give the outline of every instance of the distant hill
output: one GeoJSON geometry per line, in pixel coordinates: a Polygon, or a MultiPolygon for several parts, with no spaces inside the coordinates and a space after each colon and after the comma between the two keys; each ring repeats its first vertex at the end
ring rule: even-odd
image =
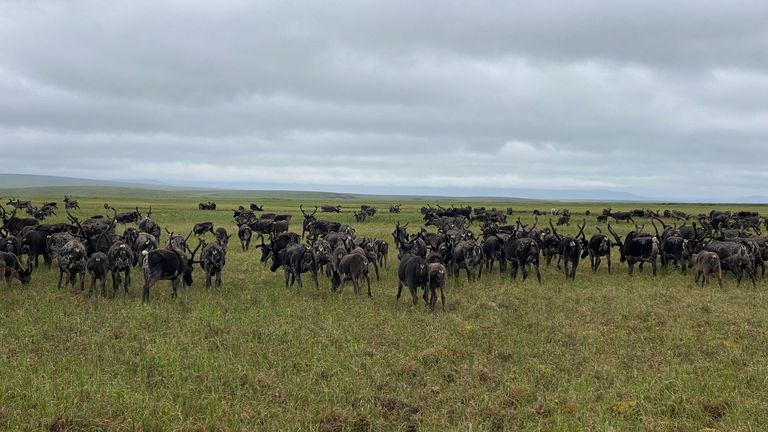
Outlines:
{"type": "MultiPolygon", "coordinates": [[[[0,173],[0,196],[56,196],[70,193],[82,196],[110,196],[171,195],[179,197],[216,198],[254,198],[289,199],[360,200],[375,197],[383,199],[416,200],[425,202],[438,200],[471,201],[490,200],[494,201],[599,202],[648,203],[675,202],[695,203],[703,201],[694,196],[665,198],[640,196],[629,192],[599,189],[550,189],[486,187],[379,186],[295,184],[241,182],[205,182],[190,180],[180,184],[168,184],[153,180],[133,181],[98,180],[71,177],[0,173]]],[[[706,201],[725,203],[741,203],[768,204],[768,196],[724,197],[707,196],[706,201]]]]}
{"type": "Polygon", "coordinates": [[[198,188],[182,188],[155,183],[139,183],[89,179],[55,176],[34,175],[20,174],[4,174],[0,173],[0,189],[9,189],[39,187],[62,187],[85,186],[100,186],[164,190],[195,189],[198,188]]]}

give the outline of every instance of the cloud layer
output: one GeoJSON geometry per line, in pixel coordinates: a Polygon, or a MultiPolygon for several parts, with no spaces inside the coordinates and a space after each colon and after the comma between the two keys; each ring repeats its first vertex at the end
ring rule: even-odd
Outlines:
{"type": "Polygon", "coordinates": [[[768,3],[753,1],[713,2],[644,2],[640,7],[617,2],[397,1],[147,1],[115,2],[89,0],[64,2],[0,1],[0,148],[9,171],[113,179],[155,179],[169,182],[258,183],[389,186],[406,193],[409,187],[579,188],[624,190],[648,196],[669,197],[741,196],[762,194],[767,175],[763,167],[768,155],[768,3]]]}

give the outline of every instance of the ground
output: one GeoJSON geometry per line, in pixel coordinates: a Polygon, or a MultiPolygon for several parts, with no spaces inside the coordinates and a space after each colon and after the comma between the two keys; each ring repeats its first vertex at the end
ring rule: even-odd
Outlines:
{"type": "MultiPolygon", "coordinates": [[[[484,275],[478,284],[450,278],[447,293],[448,310],[429,313],[422,303],[414,307],[404,298],[395,302],[397,258],[394,249],[381,281],[373,281],[373,299],[354,295],[350,286],[342,293],[331,293],[329,280],[321,278],[321,287],[283,288],[283,277],[258,262],[259,250],[244,253],[233,240],[221,288],[205,289],[201,270],[195,269],[195,284],[172,299],[167,281],[154,286],[149,304],[142,304],[139,272],[127,296],[121,292],[114,298],[88,297],[75,288],[56,289],[54,269],[36,269],[31,285],[0,287],[0,428],[11,430],[316,430],[322,431],[407,430],[540,430],[755,431],[768,429],[766,281],[738,286],[729,275],[724,288],[695,286],[692,275],[667,269],[654,279],[648,270],[629,278],[624,264],[592,273],[584,260],[573,283],[552,267],[544,269],[542,285],[532,279],[511,281],[508,274],[484,275]]],[[[396,221],[418,225],[422,200],[403,200],[403,214],[391,215],[385,211],[397,198],[344,198],[271,194],[147,193],[95,189],[81,192],[81,217],[104,212],[104,201],[123,211],[152,204],[153,218],[173,232],[187,232],[194,222],[211,221],[235,234],[231,208],[257,201],[269,211],[293,214],[292,230],[302,228],[298,205],[341,204],[346,212],[324,217],[356,225],[358,234],[389,240],[396,221]],[[368,222],[356,224],[350,211],[363,203],[376,205],[380,212],[368,222]],[[214,199],[219,204],[217,212],[197,211],[197,202],[214,199]]],[[[608,204],[460,201],[456,204],[513,207],[526,224],[532,222],[531,210],[570,207],[577,222],[589,208],[587,235],[595,232],[595,214],[608,204]]],[[[36,189],[35,200],[60,199],[63,192],[36,189]]],[[[652,206],[699,213],[713,206],[652,206]]],[[[642,205],[612,204],[613,209],[630,209],[642,205]]]]}

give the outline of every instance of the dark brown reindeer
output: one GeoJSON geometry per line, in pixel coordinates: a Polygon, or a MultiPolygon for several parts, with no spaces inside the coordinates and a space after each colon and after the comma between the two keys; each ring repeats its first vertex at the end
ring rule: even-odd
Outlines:
{"type": "Polygon", "coordinates": [[[149,302],[150,290],[158,281],[167,280],[171,281],[171,297],[176,298],[179,285],[182,279],[187,287],[193,284],[192,273],[195,255],[204,243],[201,239],[195,250],[191,252],[191,256],[187,257],[185,251],[178,249],[169,250],[161,249],[157,249],[142,252],[144,257],[142,267],[144,278],[144,286],[142,292],[142,302],[149,302]]]}

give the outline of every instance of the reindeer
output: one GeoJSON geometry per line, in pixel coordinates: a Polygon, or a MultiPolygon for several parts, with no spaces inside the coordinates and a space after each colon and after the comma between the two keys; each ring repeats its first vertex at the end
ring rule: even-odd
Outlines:
{"type": "Polygon", "coordinates": [[[79,233],[77,234],[84,242],[87,249],[87,255],[89,256],[97,252],[107,252],[111,244],[115,237],[115,229],[117,222],[117,214],[116,209],[112,208],[114,215],[111,221],[107,221],[106,218],[90,218],[82,223],[67,210],[67,215],[69,220],[78,227],[79,233]]]}
{"type": "Polygon", "coordinates": [[[440,263],[430,263],[427,267],[427,280],[424,299],[429,309],[433,311],[436,303],[436,290],[439,289],[441,298],[442,308],[445,312],[445,291],[447,272],[445,266],[440,263]]]}
{"type": "Polygon", "coordinates": [[[145,303],[149,301],[150,293],[150,288],[154,286],[159,280],[170,280],[172,289],[171,297],[176,298],[181,278],[186,286],[191,286],[193,282],[192,275],[192,269],[195,262],[193,258],[204,242],[201,239],[198,245],[189,258],[186,257],[185,251],[177,249],[170,250],[160,249],[156,249],[142,252],[143,258],[142,268],[144,276],[144,284],[142,296],[142,302],[145,303]]]}
{"type": "Polygon", "coordinates": [[[366,218],[369,215],[363,210],[361,210],[354,213],[355,220],[359,223],[360,223],[364,222],[366,218]]]}
{"type": "Polygon", "coordinates": [[[342,257],[338,265],[338,278],[341,284],[338,291],[342,291],[347,280],[352,280],[355,294],[359,295],[362,293],[361,289],[362,279],[365,278],[368,290],[368,298],[372,297],[370,279],[368,272],[368,259],[362,254],[353,252],[342,257]]]}
{"type": "Polygon", "coordinates": [[[74,209],[78,209],[79,211],[80,207],[78,201],[74,199],[72,199],[71,195],[65,195],[65,196],[63,200],[65,204],[65,209],[69,210],[74,209]]]}
{"type": "Polygon", "coordinates": [[[651,262],[653,273],[654,277],[657,271],[657,257],[659,253],[659,243],[658,238],[641,232],[640,228],[627,234],[626,240],[622,242],[622,239],[609,224],[608,228],[620,250],[620,262],[627,262],[630,276],[633,274],[634,264],[638,263],[651,262]]]}
{"type": "Polygon", "coordinates": [[[121,213],[116,214],[116,218],[118,223],[122,224],[135,223],[140,220],[142,216],[137,206],[134,211],[121,213]]]}
{"type": "Polygon", "coordinates": [[[335,206],[328,205],[324,205],[320,207],[321,211],[321,212],[328,213],[341,213],[341,205],[335,206]]]}
{"type": "Polygon", "coordinates": [[[566,279],[575,280],[575,277],[582,251],[581,250],[581,242],[580,237],[583,237],[583,231],[586,225],[586,219],[582,225],[579,225],[579,232],[575,237],[565,236],[560,236],[556,231],[550,218],[549,223],[553,234],[559,239],[559,249],[558,268],[561,260],[563,264],[563,268],[566,279]]]}
{"type": "Polygon", "coordinates": [[[202,236],[207,232],[214,233],[214,224],[211,222],[200,222],[202,223],[197,223],[193,226],[192,231],[196,236],[202,236]]]}
{"type": "Polygon", "coordinates": [[[120,273],[124,274],[124,288],[126,295],[128,292],[128,288],[131,282],[131,271],[135,260],[133,251],[129,243],[124,240],[120,240],[112,244],[107,254],[108,261],[110,266],[110,270],[112,274],[113,297],[115,297],[120,283],[122,282],[120,273]]]}
{"type": "Polygon", "coordinates": [[[222,283],[222,272],[226,262],[226,245],[224,245],[217,239],[203,247],[200,258],[200,264],[206,276],[206,280],[205,284],[206,288],[210,288],[212,278],[215,277],[215,282],[217,287],[220,287],[222,283]]]}
{"type": "Polygon", "coordinates": [[[62,232],[58,233],[54,233],[47,237],[46,242],[46,246],[51,260],[57,259],[60,249],[67,243],[75,238],[71,233],[67,232],[62,232]]]}
{"type": "Polygon", "coordinates": [[[2,277],[5,285],[9,285],[13,277],[18,279],[23,286],[30,282],[33,269],[30,263],[28,263],[27,268],[22,267],[21,263],[17,255],[7,252],[0,252],[0,277],[2,277]]]}
{"type": "Polygon", "coordinates": [[[710,275],[715,275],[716,278],[721,289],[722,289],[722,272],[720,259],[717,253],[705,251],[693,255],[692,259],[695,270],[695,281],[698,285],[701,277],[701,284],[702,288],[705,284],[709,284],[709,279],[710,275]]]}
{"type": "Polygon", "coordinates": [[[597,271],[601,263],[601,258],[606,257],[608,269],[608,273],[610,274],[612,270],[611,251],[612,244],[609,238],[603,234],[599,227],[597,227],[598,233],[593,234],[589,241],[586,241],[586,237],[582,234],[580,241],[582,249],[582,254],[581,258],[585,259],[588,255],[590,259],[590,266],[593,272],[597,271]]]}
{"type": "Polygon", "coordinates": [[[244,224],[238,226],[238,237],[241,243],[242,249],[244,252],[249,250],[250,242],[252,237],[253,231],[248,225],[244,224]]]}
{"type": "Polygon", "coordinates": [[[15,216],[19,208],[15,208],[9,217],[4,207],[0,204],[0,218],[2,218],[3,225],[0,232],[5,231],[11,235],[19,235],[22,229],[26,227],[35,226],[39,224],[38,220],[34,218],[19,218],[15,216]]]}
{"type": "Polygon", "coordinates": [[[67,285],[74,285],[76,276],[80,276],[80,290],[84,291],[84,281],[88,256],[86,248],[81,242],[75,239],[70,241],[60,249],[58,259],[59,271],[58,288],[61,288],[62,279],[65,274],[67,275],[67,285]]]}
{"type": "Polygon", "coordinates": [[[613,218],[616,222],[621,221],[625,221],[628,223],[634,223],[633,212],[628,211],[612,212],[610,208],[608,208],[606,213],[604,209],[603,215],[609,217],[613,218]]]}
{"type": "Polygon", "coordinates": [[[399,302],[403,286],[406,285],[411,293],[413,305],[418,304],[418,297],[417,293],[418,287],[425,288],[428,281],[427,264],[426,260],[420,256],[412,253],[413,243],[404,242],[400,244],[399,251],[399,256],[400,262],[398,270],[398,289],[396,298],[399,302]]]}
{"type": "Polygon", "coordinates": [[[91,296],[95,287],[95,282],[98,278],[100,282],[101,292],[102,296],[106,296],[106,281],[107,275],[110,269],[108,257],[104,252],[97,252],[90,256],[87,262],[87,270],[91,277],[91,284],[88,295],[91,296]]]}
{"type": "Polygon", "coordinates": [[[533,239],[526,237],[510,237],[502,247],[503,253],[505,260],[509,262],[510,268],[511,279],[515,281],[518,269],[522,270],[522,275],[524,281],[528,276],[528,266],[533,265],[538,282],[541,283],[540,267],[539,262],[540,249],[538,243],[533,239]]]}
{"type": "Polygon", "coordinates": [[[302,231],[301,238],[303,239],[308,229],[309,225],[313,222],[317,220],[316,215],[318,208],[316,205],[314,210],[310,214],[303,210],[303,205],[304,204],[300,205],[300,210],[304,218],[302,227],[302,231]]]}
{"type": "Polygon", "coordinates": [[[160,240],[161,230],[160,226],[151,218],[152,210],[151,205],[146,215],[139,222],[138,227],[140,232],[144,232],[153,235],[158,241],[160,240]]]}

